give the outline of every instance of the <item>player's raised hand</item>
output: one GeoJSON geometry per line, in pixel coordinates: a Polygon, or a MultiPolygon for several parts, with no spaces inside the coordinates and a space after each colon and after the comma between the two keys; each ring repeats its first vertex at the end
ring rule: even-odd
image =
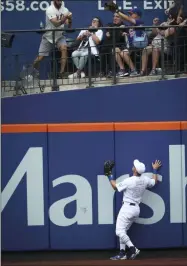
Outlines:
{"type": "Polygon", "coordinates": [[[162,166],[161,161],[157,160],[153,163],[152,164],[153,169],[157,169],[156,170],[162,166]]]}

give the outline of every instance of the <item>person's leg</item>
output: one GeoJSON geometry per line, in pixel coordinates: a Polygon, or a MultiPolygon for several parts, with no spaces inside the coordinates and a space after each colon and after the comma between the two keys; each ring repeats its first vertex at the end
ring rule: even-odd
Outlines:
{"type": "Polygon", "coordinates": [[[61,57],[60,61],[61,65],[60,72],[61,75],[64,75],[65,67],[66,67],[67,57],[67,44],[65,39],[64,37],[57,42],[57,46],[59,50],[61,53],[61,57]]]}
{"type": "Polygon", "coordinates": [[[128,203],[124,203],[120,211],[117,219],[116,228],[116,235],[120,238],[120,242],[126,245],[129,249],[129,254],[126,254],[127,258],[129,259],[133,259],[138,255],[140,251],[134,246],[131,240],[127,234],[127,232],[135,220],[139,215],[139,206],[132,206],[128,203]]]}
{"type": "MultiPolygon", "coordinates": [[[[127,259],[126,252],[126,245],[121,237],[119,236],[120,251],[119,254],[116,255],[110,258],[112,260],[123,260],[127,259]]],[[[123,224],[122,220],[123,206],[122,206],[118,214],[116,224],[116,235],[119,229],[120,227],[121,229],[121,223],[123,224]]]]}
{"type": "Polygon", "coordinates": [[[128,235],[127,236],[127,231],[131,226],[133,222],[133,218],[132,220],[128,212],[128,206],[126,206],[126,210],[125,210],[123,205],[118,216],[116,226],[116,234],[120,239],[121,243],[122,243],[128,246],[129,247],[133,246],[133,245],[128,235]]]}
{"type": "Polygon", "coordinates": [[[87,48],[82,50],[81,51],[80,55],[79,64],[78,71],[81,73],[87,62],[88,58],[88,49],[87,48]]]}
{"type": "Polygon", "coordinates": [[[78,77],[79,78],[83,78],[85,77],[85,73],[82,71],[85,66],[87,62],[88,56],[88,49],[80,49],[82,50],[77,50],[76,53],[74,51],[73,59],[75,66],[76,64],[77,70],[74,76],[78,77]]]}
{"type": "Polygon", "coordinates": [[[75,63],[75,65],[77,69],[75,74],[74,72],[74,74],[69,76],[69,78],[76,77],[80,78],[81,77],[85,77],[85,75],[82,71],[87,62],[88,56],[88,49],[84,49],[80,50],[77,50],[72,53],[72,58],[74,65],[75,63]]]}
{"type": "Polygon", "coordinates": [[[33,67],[38,70],[39,70],[39,67],[40,63],[44,58],[45,57],[49,56],[49,54],[51,50],[52,46],[51,43],[49,43],[47,39],[43,38],[42,38],[39,48],[39,52],[37,57],[36,58],[33,63],[33,67]]]}
{"type": "Polygon", "coordinates": [[[120,251],[124,250],[125,252],[126,250],[126,243],[125,245],[120,237],[119,239],[120,247],[120,251]]]}
{"type": "Polygon", "coordinates": [[[158,62],[160,54],[160,49],[158,48],[154,48],[152,54],[152,69],[150,75],[156,75],[156,69],[158,62]]]}
{"type": "Polygon", "coordinates": [[[79,50],[75,50],[72,54],[71,56],[72,58],[73,63],[76,67],[76,69],[73,74],[71,74],[67,77],[70,78],[76,78],[78,77],[77,72],[77,71],[79,67],[79,62],[81,54],[81,51],[79,50]]]}
{"type": "Polygon", "coordinates": [[[116,48],[115,51],[115,55],[116,61],[120,69],[120,70],[124,70],[125,68],[124,69],[124,64],[122,58],[124,57],[121,57],[121,50],[118,48],[116,48]]]}
{"type": "Polygon", "coordinates": [[[139,74],[145,75],[143,74],[147,73],[147,68],[148,58],[151,54],[152,52],[152,48],[153,50],[152,46],[150,46],[146,47],[144,50],[143,48],[142,57],[142,62],[141,73],[139,74]]]}
{"type": "Polygon", "coordinates": [[[73,62],[76,67],[76,72],[79,67],[79,62],[81,54],[80,50],[75,50],[72,54],[72,58],[73,62]]]}
{"type": "Polygon", "coordinates": [[[118,73],[117,74],[118,77],[123,77],[128,76],[128,73],[125,72],[125,69],[123,59],[123,53],[120,48],[116,48],[115,50],[116,62],[117,62],[120,69],[118,73]]]}
{"type": "Polygon", "coordinates": [[[130,56],[130,52],[126,49],[121,52],[121,56],[126,64],[128,65],[131,71],[130,77],[131,76],[137,76],[138,74],[134,65],[132,61],[130,56]]]}
{"type": "Polygon", "coordinates": [[[125,50],[121,52],[121,55],[126,64],[128,65],[132,72],[133,69],[134,71],[135,69],[134,65],[130,57],[130,54],[128,50],[125,50]]]}

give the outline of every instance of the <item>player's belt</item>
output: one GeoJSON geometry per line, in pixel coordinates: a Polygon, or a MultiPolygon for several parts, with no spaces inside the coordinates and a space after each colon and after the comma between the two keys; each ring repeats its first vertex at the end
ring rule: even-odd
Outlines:
{"type": "Polygon", "coordinates": [[[130,205],[131,206],[136,206],[136,204],[135,203],[123,202],[122,203],[122,204],[126,203],[130,205]]]}

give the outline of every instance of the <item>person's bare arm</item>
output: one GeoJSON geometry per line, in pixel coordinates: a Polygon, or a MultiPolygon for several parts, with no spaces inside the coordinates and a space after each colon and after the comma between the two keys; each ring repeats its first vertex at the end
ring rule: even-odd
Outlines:
{"type": "Polygon", "coordinates": [[[100,43],[100,39],[96,36],[97,35],[93,33],[92,36],[92,38],[96,45],[98,45],[100,43]]]}
{"type": "Polygon", "coordinates": [[[136,24],[136,20],[126,15],[119,11],[118,13],[120,17],[124,20],[125,20],[134,24],[136,24]]]}
{"type": "Polygon", "coordinates": [[[187,19],[185,19],[181,24],[180,22],[179,26],[183,26],[187,24],[187,19]]]}
{"type": "Polygon", "coordinates": [[[65,23],[68,27],[69,28],[73,27],[72,26],[72,16],[68,16],[67,21],[66,19],[65,23]]]}
{"type": "Polygon", "coordinates": [[[165,37],[167,38],[169,36],[173,35],[175,32],[175,28],[167,28],[169,29],[165,30],[165,37]]]}
{"type": "Polygon", "coordinates": [[[52,24],[56,27],[58,27],[63,24],[64,24],[69,17],[70,19],[72,15],[73,14],[69,12],[68,14],[64,15],[63,15],[61,19],[55,18],[57,17],[50,19],[50,20],[52,24]]]}
{"type": "Polygon", "coordinates": [[[85,31],[81,33],[77,38],[77,40],[83,40],[87,35],[88,37],[88,31],[85,31]]]}
{"type": "Polygon", "coordinates": [[[181,6],[178,13],[177,17],[181,17],[183,13],[183,5],[181,5],[181,6]]]}

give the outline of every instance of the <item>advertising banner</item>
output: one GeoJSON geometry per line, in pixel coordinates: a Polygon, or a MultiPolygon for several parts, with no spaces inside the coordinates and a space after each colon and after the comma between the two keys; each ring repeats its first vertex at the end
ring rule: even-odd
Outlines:
{"type": "Polygon", "coordinates": [[[48,162],[47,139],[47,125],[37,126],[14,126],[14,129],[10,126],[2,126],[2,137],[1,141],[2,145],[2,173],[1,184],[2,192],[1,196],[2,204],[2,217],[2,250],[10,250],[15,251],[32,250],[49,249],[49,235],[48,206],[48,162]]]}
{"type": "Polygon", "coordinates": [[[95,249],[112,249],[120,246],[115,231],[115,225],[117,216],[122,203],[122,194],[113,190],[108,179],[103,172],[103,162],[109,159],[115,161],[115,168],[114,173],[117,183],[132,174],[133,159],[138,159],[144,162],[146,166],[146,173],[151,179],[152,173],[151,163],[157,159],[161,160],[163,165],[159,172],[159,182],[154,188],[146,190],[140,207],[141,211],[140,216],[129,232],[132,241],[138,248],[159,248],[180,247],[187,245],[186,232],[186,185],[186,134],[187,122],[119,123],[100,123],[17,125],[2,125],[2,250],[12,251],[49,249],[68,250],[95,249]]]}

